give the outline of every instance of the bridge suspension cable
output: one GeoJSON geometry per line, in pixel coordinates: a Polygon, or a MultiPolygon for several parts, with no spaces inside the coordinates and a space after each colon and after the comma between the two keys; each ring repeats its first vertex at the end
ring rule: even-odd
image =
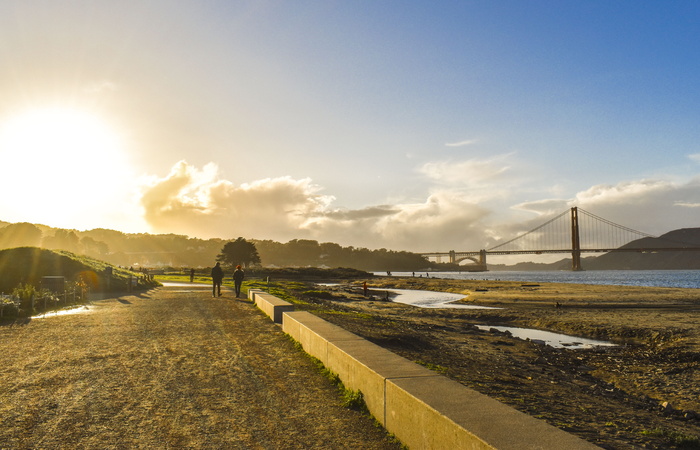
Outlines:
{"type": "MultiPolygon", "coordinates": [[[[569,211],[565,211],[541,225],[510,240],[490,248],[487,252],[512,252],[568,250],[572,248],[573,228],[574,216],[569,220],[569,211]]],[[[655,238],[655,236],[615,223],[579,208],[571,208],[576,216],[576,232],[580,233],[578,237],[580,249],[613,249],[618,248],[634,240],[644,237],[655,238]]]]}
{"type": "Polygon", "coordinates": [[[517,251],[534,249],[535,247],[540,248],[548,248],[552,249],[559,248],[565,249],[570,247],[569,222],[561,219],[568,215],[569,211],[565,211],[557,216],[529,231],[521,234],[512,239],[503,243],[487,249],[488,252],[495,251],[517,251]],[[567,239],[562,241],[563,236],[567,239]]]}
{"type": "Polygon", "coordinates": [[[656,236],[626,227],[586,211],[578,207],[579,213],[581,248],[618,248],[623,246],[634,240],[645,237],[650,238],[656,238],[656,236]]]}

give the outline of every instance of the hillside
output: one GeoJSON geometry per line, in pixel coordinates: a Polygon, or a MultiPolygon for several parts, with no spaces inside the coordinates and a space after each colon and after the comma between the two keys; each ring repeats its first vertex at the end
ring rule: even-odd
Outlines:
{"type": "MultiPolygon", "coordinates": [[[[115,267],[105,262],[64,251],[55,251],[32,247],[22,247],[0,250],[0,292],[9,292],[20,283],[27,283],[39,287],[43,276],[64,276],[68,282],[76,282],[81,280],[89,285],[93,291],[126,291],[130,277],[139,277],[138,273],[115,267]]],[[[153,282],[139,280],[140,286],[145,287],[156,284],[153,282]]]]}
{"type": "MultiPolygon", "coordinates": [[[[638,270],[700,270],[700,251],[669,251],[655,252],[651,251],[642,253],[631,253],[625,252],[604,254],[586,263],[588,269],[595,270],[625,269],[638,270]]],[[[693,247],[700,247],[700,228],[691,228],[671,231],[657,238],[645,238],[634,241],[621,248],[643,248],[647,249],[662,248],[693,247]]]]}

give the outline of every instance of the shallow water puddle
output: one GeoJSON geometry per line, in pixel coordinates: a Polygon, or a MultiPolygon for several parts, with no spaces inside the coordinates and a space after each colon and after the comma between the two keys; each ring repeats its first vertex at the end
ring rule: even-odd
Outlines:
{"type": "Polygon", "coordinates": [[[91,311],[88,307],[84,306],[81,306],[73,308],[60,310],[50,311],[40,314],[41,315],[32,316],[31,319],[41,319],[45,318],[61,316],[87,313],[91,311]]]}
{"type": "Polygon", "coordinates": [[[424,308],[447,308],[470,309],[503,309],[501,308],[474,305],[454,304],[453,302],[464,299],[466,296],[462,294],[428,291],[422,290],[398,289],[389,289],[387,291],[396,295],[391,298],[392,301],[411,305],[424,308]]]}
{"type": "Polygon", "coordinates": [[[160,283],[165,287],[185,287],[193,289],[199,289],[210,288],[213,286],[210,284],[198,283],[176,282],[170,282],[166,281],[160,283]]]}
{"type": "Polygon", "coordinates": [[[556,348],[583,349],[588,349],[596,347],[613,347],[618,345],[610,342],[602,341],[556,333],[541,330],[522,328],[501,326],[481,325],[476,325],[476,327],[483,331],[489,331],[493,329],[503,332],[508,332],[514,337],[525,340],[529,340],[535,343],[547,345],[556,348]]]}

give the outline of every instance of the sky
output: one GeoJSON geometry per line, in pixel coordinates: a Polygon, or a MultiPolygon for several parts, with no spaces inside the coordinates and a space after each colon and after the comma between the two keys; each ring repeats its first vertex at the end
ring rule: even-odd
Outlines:
{"type": "Polygon", "coordinates": [[[656,236],[678,228],[700,227],[700,3],[694,1],[597,0],[325,1],[196,1],[134,0],[70,1],[0,0],[0,189],[0,220],[82,230],[108,228],[130,233],[176,233],[198,238],[311,239],[349,246],[421,252],[481,250],[514,237],[575,206],[619,224],[656,236]]]}

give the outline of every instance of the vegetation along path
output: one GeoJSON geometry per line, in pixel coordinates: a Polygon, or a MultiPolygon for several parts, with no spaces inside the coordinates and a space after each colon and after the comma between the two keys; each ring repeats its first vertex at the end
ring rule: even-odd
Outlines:
{"type": "Polygon", "coordinates": [[[366,415],[343,406],[343,400],[337,388],[320,374],[314,362],[302,353],[284,333],[244,299],[236,299],[230,292],[212,299],[209,287],[184,284],[155,289],[141,294],[104,299],[89,305],[86,313],[43,318],[3,324],[0,329],[3,358],[0,371],[0,448],[271,448],[401,448],[366,415]]]}

